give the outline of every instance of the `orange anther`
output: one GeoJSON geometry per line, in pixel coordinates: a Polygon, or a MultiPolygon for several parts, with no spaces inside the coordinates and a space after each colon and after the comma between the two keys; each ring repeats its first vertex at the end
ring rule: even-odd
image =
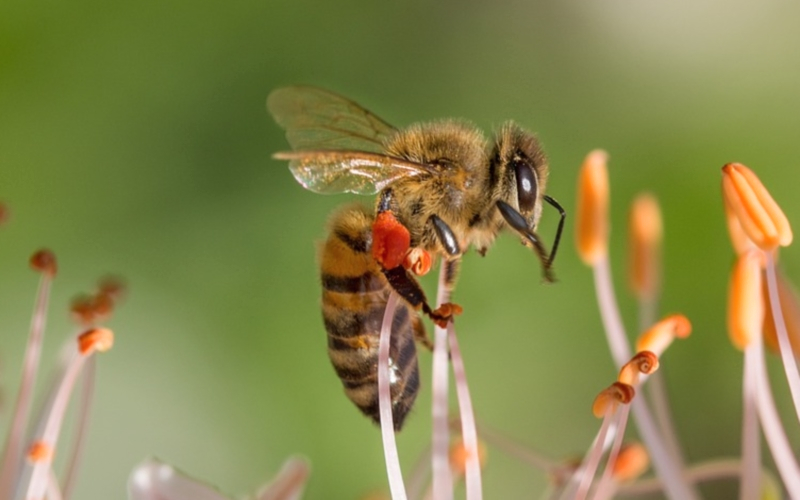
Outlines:
{"type": "Polygon", "coordinates": [[[414,248],[409,251],[404,260],[403,266],[418,276],[422,276],[426,274],[430,271],[432,264],[432,259],[429,252],[420,248],[414,248]]]}
{"type": "Polygon", "coordinates": [[[734,212],[726,196],[723,196],[723,202],[726,219],[726,223],[733,247],[736,254],[739,255],[749,250],[757,248],[755,244],[750,239],[745,232],[738,218],[734,212]]]}
{"type": "Polygon", "coordinates": [[[608,156],[606,152],[601,150],[596,150],[589,153],[584,161],[579,174],[578,187],[578,201],[576,227],[576,240],[578,253],[584,263],[591,266],[595,264],[607,254],[609,227],[608,218],[609,196],[609,185],[607,167],[608,156]]]}
{"type": "Polygon", "coordinates": [[[1,225],[7,221],[9,217],[9,210],[7,206],[7,205],[2,202],[0,202],[0,225],[1,225]]]}
{"type": "Polygon", "coordinates": [[[48,444],[42,441],[35,441],[28,449],[27,457],[30,462],[34,463],[52,460],[54,453],[53,448],[48,444]]]}
{"type": "Polygon", "coordinates": [[[607,388],[600,392],[594,401],[592,409],[594,415],[598,418],[602,418],[609,412],[613,412],[619,404],[626,404],[630,403],[635,395],[635,390],[633,386],[622,382],[617,381],[607,388]]]}
{"type": "Polygon", "coordinates": [[[55,255],[52,251],[45,249],[41,249],[33,254],[30,259],[30,265],[35,270],[46,274],[53,278],[57,272],[57,263],[55,255]]]}
{"type": "Polygon", "coordinates": [[[102,328],[93,328],[81,334],[78,338],[78,349],[81,354],[86,355],[93,351],[104,352],[110,349],[113,345],[114,338],[113,333],[110,329],[102,328]]]}
{"type": "Polygon", "coordinates": [[[653,195],[645,193],[638,196],[633,202],[629,216],[630,278],[631,286],[635,294],[640,298],[651,298],[655,296],[660,284],[660,248],[663,234],[661,214],[658,202],[653,195]]]}
{"type": "Polygon", "coordinates": [[[125,283],[121,278],[114,276],[106,276],[99,281],[98,286],[98,295],[104,295],[114,300],[118,300],[124,293],[126,289],[125,283]]]}
{"type": "Polygon", "coordinates": [[[691,332],[691,323],[685,316],[678,314],[668,316],[657,323],[639,336],[636,345],[636,351],[651,351],[660,357],[666,349],[672,342],[676,338],[687,338],[691,332]]]}
{"type": "Polygon", "coordinates": [[[764,319],[764,302],[762,294],[762,280],[761,265],[763,258],[763,254],[756,250],[751,250],[739,256],[733,266],[729,287],[727,316],[729,336],[735,347],[742,350],[747,347],[754,337],[760,334],[764,319]]]}
{"type": "Polygon", "coordinates": [[[410,247],[410,234],[407,228],[400,223],[391,211],[385,211],[378,214],[373,224],[372,231],[372,256],[384,269],[394,269],[402,264],[410,247]]]}
{"type": "Polygon", "coordinates": [[[622,446],[616,460],[612,466],[612,475],[616,481],[621,482],[635,479],[644,473],[648,468],[650,463],[649,456],[645,447],[639,443],[633,443],[622,446]]]}
{"type": "Polygon", "coordinates": [[[638,384],[640,375],[643,374],[649,375],[658,369],[659,363],[658,357],[652,352],[648,351],[641,351],[632,357],[630,361],[623,366],[618,376],[618,382],[634,386],[638,384]]]}
{"type": "MultiPolygon", "coordinates": [[[[455,475],[465,475],[467,461],[473,456],[474,452],[475,451],[467,449],[462,440],[459,440],[451,446],[449,457],[452,469],[455,475]]],[[[487,458],[487,454],[486,449],[483,443],[479,441],[477,450],[478,458],[481,468],[484,468],[487,458]]]]}
{"type": "Polygon", "coordinates": [[[791,228],[785,215],[755,174],[746,166],[736,163],[726,164],[722,169],[723,175],[722,179],[723,195],[728,205],[738,220],[744,232],[754,244],[763,250],[772,250],[779,246],[788,246],[791,242],[793,237],[791,228]]]}

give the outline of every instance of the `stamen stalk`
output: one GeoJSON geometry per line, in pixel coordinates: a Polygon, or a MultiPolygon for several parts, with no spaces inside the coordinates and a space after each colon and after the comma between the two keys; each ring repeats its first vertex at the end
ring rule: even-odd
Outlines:
{"type": "Polygon", "coordinates": [[[771,310],[774,321],[780,348],[780,352],[785,372],[792,396],[798,420],[800,422],[800,375],[788,335],[778,292],[777,282],[774,259],[771,252],[764,252],[766,256],[766,270],[771,310]]]}
{"type": "MultiPolygon", "coordinates": [[[[691,500],[699,498],[699,493],[685,481],[681,472],[685,467],[678,457],[673,457],[667,452],[660,433],[646,404],[644,398],[635,398],[632,403],[632,409],[636,423],[643,441],[651,454],[653,466],[656,472],[664,481],[666,497],[675,500],[691,500]]],[[[630,349],[617,304],[612,282],[609,262],[607,256],[598,260],[593,267],[597,296],[602,319],[612,356],[619,370],[630,358],[630,349]]]]}
{"type": "MultiPolygon", "coordinates": [[[[760,348],[760,357],[756,359],[757,365],[757,376],[758,387],[756,392],[758,404],[757,408],[763,431],[778,471],[789,494],[789,498],[800,498],[800,469],[790,445],[776,408],[769,381],[763,354],[763,348],[760,348]]],[[[752,342],[761,344],[762,340],[760,336],[752,342]]]]}
{"type": "MultiPolygon", "coordinates": [[[[434,333],[434,345],[432,373],[432,447],[431,454],[432,476],[432,490],[435,498],[445,500],[453,499],[453,480],[448,456],[449,452],[448,394],[449,382],[447,338],[447,330],[436,325],[434,333]]],[[[447,264],[441,260],[440,265],[439,283],[437,293],[437,307],[449,301],[449,291],[446,285],[447,264]]]]}
{"type": "Polygon", "coordinates": [[[463,360],[455,333],[453,321],[450,321],[447,329],[452,359],[453,372],[462,428],[462,436],[465,448],[468,452],[465,475],[467,500],[482,500],[482,487],[479,452],[475,420],[471,398],[469,392],[463,360]]]}
{"type": "Polygon", "coordinates": [[[387,302],[380,335],[378,359],[378,392],[380,416],[386,466],[391,495],[393,500],[406,500],[406,496],[395,438],[392,408],[389,366],[391,329],[398,299],[397,294],[392,291],[387,302]]]}
{"type": "Polygon", "coordinates": [[[760,336],[755,336],[759,338],[752,340],[745,350],[743,386],[743,414],[742,437],[742,474],[740,490],[740,499],[745,500],[758,499],[760,465],[761,461],[759,428],[756,410],[756,402],[758,382],[758,373],[757,366],[759,358],[762,357],[762,344],[760,340],[760,336]]]}
{"type": "Polygon", "coordinates": [[[614,483],[612,480],[612,474],[614,469],[614,465],[617,461],[622,444],[630,410],[630,405],[623,405],[619,408],[618,425],[618,430],[615,437],[614,442],[608,456],[606,465],[602,476],[595,489],[594,500],[602,500],[606,498],[610,498],[613,493],[614,483]]]}
{"type": "Polygon", "coordinates": [[[29,417],[33,391],[40,358],[46,321],[49,298],[53,277],[52,273],[42,272],[30,328],[30,332],[24,360],[22,378],[18,394],[2,460],[2,470],[0,474],[0,498],[10,498],[14,485],[14,478],[18,476],[22,447],[22,441],[26,433],[26,423],[29,417]]]}

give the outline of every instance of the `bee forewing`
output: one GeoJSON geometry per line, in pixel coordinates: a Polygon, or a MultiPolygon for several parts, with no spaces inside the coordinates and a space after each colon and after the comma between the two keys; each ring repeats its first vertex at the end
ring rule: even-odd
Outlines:
{"type": "Polygon", "coordinates": [[[385,139],[395,131],[392,126],[352,101],[329,91],[310,86],[293,86],[278,89],[272,92],[267,99],[267,106],[277,123],[285,129],[288,142],[294,150],[337,149],[360,150],[380,153],[385,139]]]}
{"type": "Polygon", "coordinates": [[[430,173],[424,165],[384,155],[357,151],[298,151],[275,153],[274,158],[290,161],[289,167],[296,180],[304,187],[313,192],[324,194],[351,193],[363,195],[375,194],[400,178],[430,173]]]}

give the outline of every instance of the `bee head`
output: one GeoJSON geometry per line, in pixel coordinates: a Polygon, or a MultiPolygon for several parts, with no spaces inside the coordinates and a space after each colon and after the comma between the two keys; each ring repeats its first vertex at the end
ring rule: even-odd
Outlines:
{"type": "MultiPolygon", "coordinates": [[[[552,201],[544,195],[548,172],[547,160],[537,139],[513,122],[506,122],[497,134],[490,158],[490,177],[495,186],[496,206],[508,225],[521,236],[524,244],[533,248],[541,261],[546,281],[553,281],[551,266],[558,239],[557,235],[553,253],[549,255],[535,232],[535,228],[542,211],[542,200],[552,201]]],[[[563,223],[563,219],[559,227],[559,236],[563,223]]]]}

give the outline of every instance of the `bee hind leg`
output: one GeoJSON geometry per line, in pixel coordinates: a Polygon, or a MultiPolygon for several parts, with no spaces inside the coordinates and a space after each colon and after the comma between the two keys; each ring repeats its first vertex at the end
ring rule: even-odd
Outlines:
{"type": "Polygon", "coordinates": [[[462,308],[456,304],[446,303],[433,310],[429,305],[423,291],[418,283],[408,272],[404,267],[400,266],[391,269],[383,269],[382,271],[394,291],[396,292],[415,309],[421,309],[435,323],[439,326],[444,328],[451,319],[462,312],[462,308]]]}

